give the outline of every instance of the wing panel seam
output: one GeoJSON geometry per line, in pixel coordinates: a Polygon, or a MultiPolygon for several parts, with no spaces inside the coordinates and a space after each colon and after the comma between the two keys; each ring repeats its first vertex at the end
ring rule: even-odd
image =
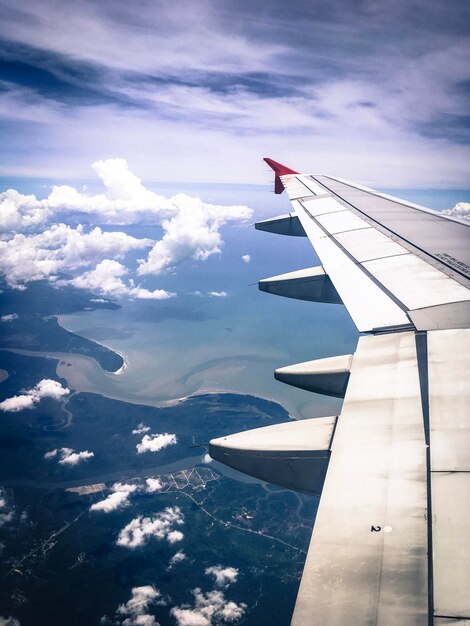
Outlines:
{"type": "MultiPolygon", "coordinates": [[[[451,268],[442,262],[439,258],[423,249],[384,225],[363,211],[334,191],[325,184],[317,180],[312,175],[312,179],[319,184],[324,186],[332,195],[336,199],[343,204],[357,213],[367,221],[373,224],[378,230],[392,239],[411,249],[411,252],[415,254],[446,275],[457,282],[468,288],[469,280],[467,276],[458,270],[451,268]]],[[[397,202],[397,204],[413,209],[409,205],[397,202]]],[[[355,188],[373,196],[375,194],[355,188]]],[[[391,202],[396,202],[386,198],[385,199],[391,202]]],[[[326,177],[333,181],[331,177],[326,177]]],[[[442,217],[438,215],[442,219],[446,219],[442,217]]]]}
{"type": "Polygon", "coordinates": [[[325,229],[321,223],[320,224],[300,200],[299,202],[304,211],[335,245],[348,257],[370,280],[394,302],[399,308],[407,314],[409,310],[407,307],[374,276],[360,263],[354,258],[351,254],[340,242],[335,239],[334,235],[332,235],[325,229]]]}

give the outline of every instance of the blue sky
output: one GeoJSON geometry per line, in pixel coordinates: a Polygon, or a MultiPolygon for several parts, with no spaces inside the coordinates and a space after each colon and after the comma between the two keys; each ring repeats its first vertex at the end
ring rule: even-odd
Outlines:
{"type": "MultiPolygon", "coordinates": [[[[220,260],[229,229],[290,209],[286,198],[267,192],[273,176],[261,159],[268,155],[305,173],[328,173],[379,188],[408,190],[403,197],[443,209],[468,200],[469,176],[470,10],[466,2],[323,2],[229,2],[224,0],[109,2],[42,0],[0,0],[0,104],[2,149],[0,159],[0,272],[10,287],[23,289],[30,281],[43,280],[92,290],[106,297],[166,300],[180,296],[177,284],[167,284],[180,266],[205,263],[211,256],[220,260]],[[423,190],[413,197],[409,189],[423,190]]],[[[455,209],[468,216],[470,203],[455,209]]]]}
{"type": "Polygon", "coordinates": [[[93,178],[92,162],[119,157],[127,159],[130,169],[146,181],[264,183],[271,179],[260,157],[269,155],[306,172],[329,173],[381,187],[469,188],[470,9],[467,2],[420,1],[254,2],[203,1],[63,2],[56,0],[2,0],[0,30],[0,98],[3,176],[68,180],[93,178]]]}

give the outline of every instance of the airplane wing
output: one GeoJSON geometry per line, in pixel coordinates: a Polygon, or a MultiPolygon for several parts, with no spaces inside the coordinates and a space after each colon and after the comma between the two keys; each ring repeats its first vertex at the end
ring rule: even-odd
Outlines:
{"type": "Polygon", "coordinates": [[[300,388],[344,398],[341,415],[293,422],[247,431],[211,441],[211,457],[266,481],[322,496],[293,616],[292,625],[345,626],[379,625],[388,626],[461,626],[470,622],[470,226],[425,208],[334,177],[302,175],[270,159],[265,159],[275,173],[275,193],[286,191],[292,204],[292,212],[255,224],[258,230],[309,238],[322,264],[259,281],[260,290],[279,295],[324,303],[344,303],[361,335],[354,353],[282,367],[275,371],[276,379],[300,388]]]}

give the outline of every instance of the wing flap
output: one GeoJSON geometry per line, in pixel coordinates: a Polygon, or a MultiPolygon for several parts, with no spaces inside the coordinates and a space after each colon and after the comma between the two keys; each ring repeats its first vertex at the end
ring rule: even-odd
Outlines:
{"type": "Polygon", "coordinates": [[[333,440],[332,453],[298,596],[293,621],[294,626],[319,624],[323,626],[378,625],[423,626],[428,618],[427,571],[427,498],[426,451],[421,407],[419,378],[414,333],[405,332],[378,336],[361,337],[353,361],[346,397],[333,440]]]}
{"type": "Polygon", "coordinates": [[[467,520],[470,507],[470,428],[468,408],[470,404],[470,365],[468,357],[470,350],[470,330],[464,329],[428,332],[429,419],[431,472],[434,611],[436,616],[470,619],[470,588],[469,581],[470,561],[470,525],[467,520]]]}

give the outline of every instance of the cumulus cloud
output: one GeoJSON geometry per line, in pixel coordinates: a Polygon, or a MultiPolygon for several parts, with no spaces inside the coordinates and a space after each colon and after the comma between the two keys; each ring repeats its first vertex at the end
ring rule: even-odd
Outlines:
{"type": "Polygon", "coordinates": [[[181,531],[175,530],[171,531],[167,534],[167,539],[170,544],[172,544],[182,540],[184,538],[184,534],[181,531]]]}
{"type": "Polygon", "coordinates": [[[203,463],[207,464],[212,463],[213,460],[211,456],[207,453],[205,455],[204,453],[203,460],[202,458],[203,463]]]}
{"type": "Polygon", "coordinates": [[[140,443],[136,445],[136,447],[138,454],[150,451],[151,452],[157,452],[169,446],[177,443],[177,438],[175,434],[164,433],[162,434],[158,434],[144,435],[140,443]]]}
{"type": "Polygon", "coordinates": [[[117,545],[129,548],[136,548],[145,545],[150,538],[165,539],[170,543],[181,540],[184,535],[175,529],[184,523],[184,517],[179,507],[167,507],[165,510],[152,517],[145,517],[139,516],[135,518],[120,531],[117,541],[117,545]]]}
{"type": "Polygon", "coordinates": [[[243,261],[244,262],[248,264],[251,260],[251,256],[248,254],[244,254],[246,255],[242,255],[242,257],[241,257],[243,261]]]}
{"type": "Polygon", "coordinates": [[[470,221],[470,202],[458,202],[453,208],[442,211],[446,215],[466,221],[470,221]]]}
{"type": "Polygon", "coordinates": [[[0,193],[0,231],[4,232],[21,230],[36,226],[45,222],[52,212],[32,195],[24,195],[13,189],[8,189],[7,191],[0,193]]]}
{"type": "Polygon", "coordinates": [[[212,297],[219,297],[217,298],[223,297],[227,297],[227,292],[223,291],[212,291],[208,292],[208,295],[212,297]]]}
{"type": "Polygon", "coordinates": [[[151,299],[162,300],[172,298],[177,294],[161,289],[150,291],[139,286],[135,287],[131,279],[127,284],[123,281],[122,277],[128,274],[128,270],[122,264],[117,261],[109,259],[103,259],[94,269],[84,273],[72,279],[69,283],[78,288],[87,289],[93,291],[97,291],[105,295],[116,297],[126,296],[141,299],[151,299]]]}
{"type": "Polygon", "coordinates": [[[221,252],[223,241],[220,230],[227,223],[248,220],[252,212],[248,207],[213,205],[183,194],[178,194],[168,199],[145,188],[140,179],[130,171],[124,158],[94,162],[93,167],[105,186],[105,194],[89,195],[69,186],[55,186],[47,199],[39,200],[33,195],[25,196],[12,189],[0,194],[0,228],[6,234],[0,244],[1,261],[0,270],[10,286],[20,288],[28,282],[43,279],[55,281],[59,272],[76,272],[81,269],[96,266],[72,281],[75,286],[99,291],[104,295],[125,296],[146,299],[165,299],[175,295],[164,290],[149,290],[121,280],[128,271],[115,259],[122,259],[129,251],[152,247],[147,257],[138,261],[138,275],[159,274],[187,259],[202,260],[221,252]],[[106,232],[97,227],[87,232],[83,224],[73,228],[63,223],[50,224],[71,214],[100,223],[113,224],[153,224],[162,226],[164,234],[160,241],[134,238],[122,232],[106,232]],[[43,232],[31,234],[33,228],[43,227],[43,232]]]}
{"type": "Polygon", "coordinates": [[[55,449],[47,452],[44,456],[45,460],[49,460],[53,458],[58,458],[61,465],[67,465],[74,466],[83,461],[85,461],[93,457],[94,457],[94,453],[86,450],[84,451],[76,452],[71,448],[63,447],[65,448],[55,449]]]}
{"type": "Polygon", "coordinates": [[[186,554],[182,551],[177,551],[170,559],[168,569],[171,569],[176,565],[187,559],[187,558],[186,554]]]}
{"type": "Polygon", "coordinates": [[[211,591],[207,593],[203,593],[200,588],[195,588],[192,592],[194,596],[194,606],[184,605],[180,607],[173,607],[170,612],[176,620],[178,626],[211,626],[216,624],[231,623],[238,621],[244,614],[248,605],[242,603],[238,604],[232,601],[228,601],[225,597],[223,592],[218,590],[211,591]]]}
{"type": "Polygon", "coordinates": [[[217,586],[226,587],[230,584],[236,582],[238,577],[239,571],[238,569],[231,567],[224,567],[220,565],[216,565],[205,569],[205,574],[213,576],[217,586]]]}
{"type": "Polygon", "coordinates": [[[43,224],[54,218],[72,214],[92,217],[99,222],[113,224],[158,223],[162,216],[171,215],[173,211],[171,201],[145,188],[138,177],[130,171],[125,159],[109,159],[93,163],[92,167],[105,186],[105,194],[90,195],[79,191],[75,188],[67,185],[54,186],[49,196],[43,200],[39,200],[33,195],[24,195],[15,190],[10,189],[0,194],[0,226],[4,232],[23,230],[43,224]]]}
{"type": "Polygon", "coordinates": [[[6,399],[0,403],[0,410],[7,412],[16,412],[22,410],[34,408],[43,398],[50,398],[58,400],[70,393],[69,389],[62,386],[59,382],[49,379],[42,379],[36,386],[29,390],[25,390],[23,394],[6,399]]]}
{"type": "Polygon", "coordinates": [[[161,225],[164,231],[163,238],[155,244],[145,260],[141,260],[138,270],[139,275],[150,274],[160,274],[165,270],[171,268],[188,259],[197,260],[205,260],[212,255],[220,253],[223,245],[223,240],[219,228],[230,222],[247,220],[252,214],[251,210],[243,206],[232,206],[228,207],[203,203],[200,199],[187,196],[183,194],[178,194],[171,199],[176,209],[175,214],[169,219],[164,219],[161,225]]]}
{"type": "Polygon", "coordinates": [[[31,395],[26,394],[24,395],[14,396],[10,398],[6,399],[0,403],[0,410],[7,412],[16,412],[27,409],[32,409],[40,400],[31,395]]]}
{"type": "Polygon", "coordinates": [[[153,493],[162,489],[163,485],[160,479],[156,478],[147,478],[146,481],[146,491],[149,493],[153,493]]]}
{"type": "Polygon", "coordinates": [[[120,259],[132,250],[147,248],[152,244],[152,240],[134,238],[122,232],[104,232],[98,226],[87,232],[84,226],[80,225],[75,228],[59,222],[38,234],[28,234],[16,233],[12,238],[0,240],[0,271],[4,275],[9,286],[16,287],[41,279],[56,280],[58,273],[74,271],[99,262],[109,256],[120,259]]]}
{"type": "Polygon", "coordinates": [[[145,426],[142,422],[138,424],[137,428],[136,428],[132,430],[132,434],[136,435],[137,434],[141,434],[149,431],[151,427],[145,426]]]}
{"type": "Polygon", "coordinates": [[[3,322],[8,322],[16,320],[18,318],[18,314],[14,313],[10,314],[7,314],[0,317],[0,321],[3,322]]]}
{"type": "Polygon", "coordinates": [[[126,507],[130,504],[129,499],[130,494],[137,490],[137,486],[132,484],[124,484],[117,482],[112,487],[112,493],[108,495],[105,499],[95,503],[90,506],[90,511],[100,511],[108,513],[117,509],[126,507]]]}
{"type": "Polygon", "coordinates": [[[121,626],[158,626],[154,616],[150,615],[148,611],[151,604],[157,604],[161,605],[166,603],[161,594],[153,585],[146,585],[145,586],[135,587],[131,589],[131,598],[125,603],[120,605],[115,613],[119,616],[126,616],[121,626]]]}

